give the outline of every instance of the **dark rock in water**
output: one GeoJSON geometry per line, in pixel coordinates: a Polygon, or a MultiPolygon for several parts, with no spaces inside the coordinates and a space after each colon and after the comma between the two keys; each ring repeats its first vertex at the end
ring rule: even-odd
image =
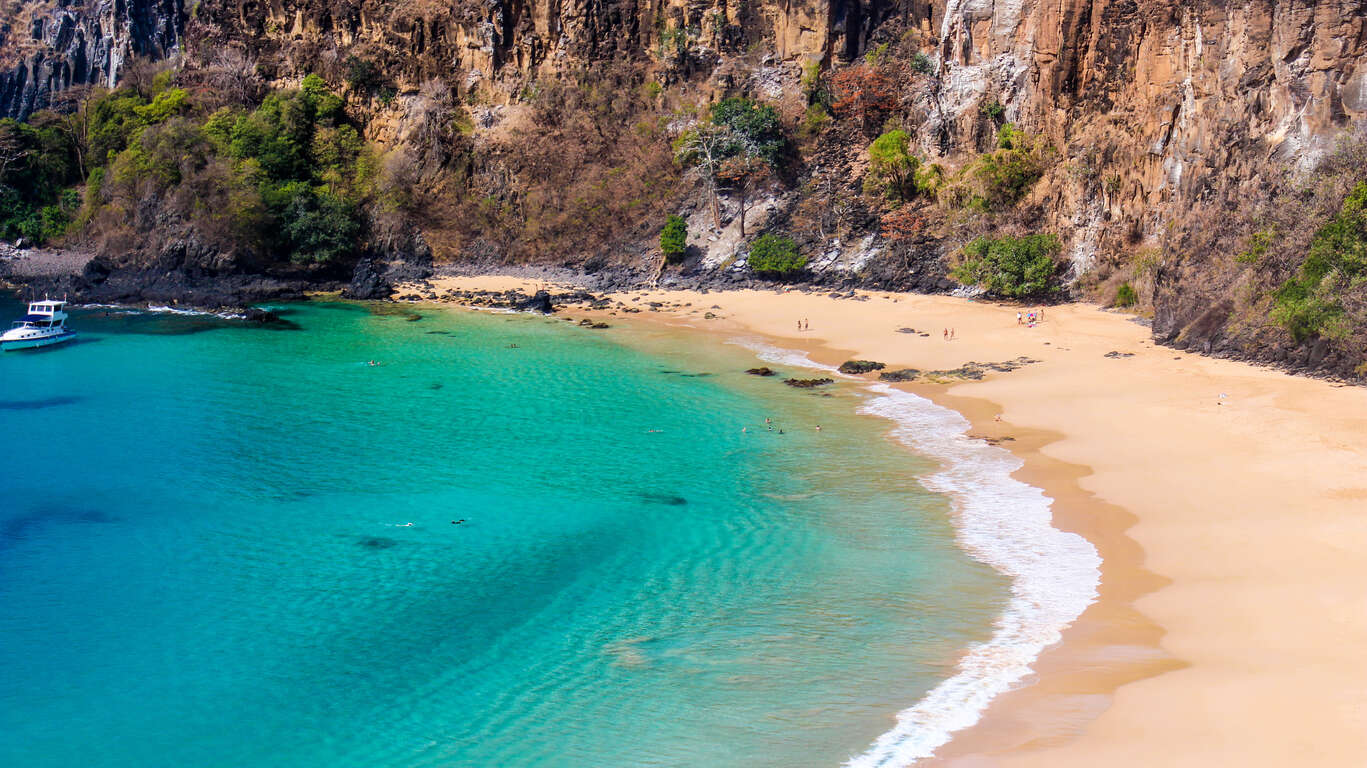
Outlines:
{"type": "Polygon", "coordinates": [[[770,377],[776,375],[776,372],[767,367],[759,367],[757,368],[748,369],[744,372],[750,375],[765,377],[770,377]]]}
{"type": "Polygon", "coordinates": [[[552,314],[554,310],[550,294],[544,290],[539,290],[535,295],[522,301],[516,305],[516,308],[522,311],[535,311],[544,314],[552,314]]]}
{"type": "Polygon", "coordinates": [[[272,311],[254,307],[245,309],[244,318],[246,322],[264,325],[267,324],[283,324],[286,322],[279,315],[272,311]]]}
{"type": "Polygon", "coordinates": [[[888,382],[908,382],[916,380],[920,376],[920,371],[916,369],[902,369],[898,370],[881,372],[878,380],[888,382]]]}
{"type": "Polygon", "coordinates": [[[375,550],[381,550],[391,548],[397,545],[399,542],[393,539],[378,537],[363,537],[356,542],[364,548],[375,550]]]}
{"type": "Polygon", "coordinates": [[[797,388],[808,389],[831,384],[835,381],[829,378],[807,379],[802,379],[790,378],[783,381],[786,385],[797,388]]]}
{"type": "Polygon", "coordinates": [[[349,284],[342,294],[346,298],[360,300],[379,300],[389,298],[394,292],[393,287],[385,277],[382,271],[375,261],[370,259],[361,259],[356,266],[349,284]]]}
{"type": "Polygon", "coordinates": [[[683,506],[688,504],[688,501],[682,497],[673,495],[642,492],[639,495],[642,499],[650,503],[672,506],[683,506]]]}
{"type": "Polygon", "coordinates": [[[885,368],[885,364],[879,362],[860,360],[852,360],[841,364],[838,369],[841,373],[849,375],[869,373],[875,371],[881,370],[885,368]]]}

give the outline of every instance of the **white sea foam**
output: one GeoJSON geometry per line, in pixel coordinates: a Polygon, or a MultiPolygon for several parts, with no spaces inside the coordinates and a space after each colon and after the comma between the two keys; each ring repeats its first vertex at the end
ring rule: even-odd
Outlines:
{"type": "Polygon", "coordinates": [[[939,460],[944,467],[921,481],[931,491],[946,494],[954,503],[959,543],[970,555],[1012,578],[1011,598],[990,639],[967,649],[955,675],[939,684],[913,706],[898,713],[896,726],[878,738],[865,752],[845,763],[852,768],[891,768],[905,766],[928,757],[950,740],[952,734],[976,723],[991,700],[1024,679],[1043,649],[1059,641],[1062,633],[1098,596],[1101,557],[1084,537],[1055,529],[1051,523],[1051,500],[1041,490],[1010,477],[1023,463],[1011,453],[965,434],[970,425],[961,415],[916,395],[880,384],[869,387],[876,395],[860,410],[895,421],[894,437],[918,453],[939,460]]]}
{"type": "Polygon", "coordinates": [[[824,365],[811,360],[807,354],[799,351],[785,349],[771,345],[753,338],[736,338],[727,342],[753,351],[760,360],[778,365],[796,366],[831,373],[837,372],[836,368],[824,365]]]}
{"type": "Polygon", "coordinates": [[[117,304],[90,303],[92,304],[75,305],[82,310],[99,309],[116,312],[122,314],[141,314],[145,313],[162,314],[170,314],[192,316],[210,316],[225,319],[244,319],[247,314],[240,312],[223,311],[217,312],[172,307],[165,305],[149,305],[145,307],[117,304]]]}
{"type": "MultiPolygon", "coordinates": [[[[1012,579],[1011,597],[989,640],[969,647],[953,676],[939,684],[917,703],[898,713],[896,725],[846,764],[849,768],[901,768],[931,756],[957,732],[975,724],[991,701],[1024,679],[1043,650],[1061,639],[1062,632],[1098,597],[1101,557],[1086,538],[1052,527],[1051,499],[1041,490],[1010,477],[1024,462],[1005,450],[968,436],[969,422],[960,414],[914,394],[881,383],[867,386],[873,397],[859,410],[894,421],[893,436],[917,453],[939,461],[942,469],[920,480],[928,490],[949,496],[955,509],[958,544],[971,556],[1012,579]]],[[[765,362],[815,369],[840,375],[835,368],[816,363],[805,354],[746,338],[731,342],[753,350],[765,362]]]]}

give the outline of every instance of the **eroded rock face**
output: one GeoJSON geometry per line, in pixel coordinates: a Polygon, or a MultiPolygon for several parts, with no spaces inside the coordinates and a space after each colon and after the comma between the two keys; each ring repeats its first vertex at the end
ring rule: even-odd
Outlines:
{"type": "Polygon", "coordinates": [[[0,117],[23,118],[34,111],[51,106],[54,95],[77,85],[114,85],[124,66],[135,57],[162,59],[180,49],[187,16],[184,0],[32,0],[19,6],[14,18],[0,20],[0,105],[0,117]]]}
{"type": "Polygon", "coordinates": [[[987,141],[979,105],[996,101],[1006,108],[1002,118],[1047,137],[1064,153],[1062,166],[1035,191],[1059,229],[1070,234],[1073,260],[1081,271],[1099,255],[1154,239],[1174,211],[1195,202],[1217,183],[1256,186],[1259,163],[1274,158],[1309,166],[1326,153],[1344,129],[1367,114],[1367,4],[1360,0],[1313,0],[1296,4],[1269,0],[1064,0],[1052,4],[1030,0],[950,0],[934,3],[940,55],[939,130],[922,134],[947,136],[951,148],[987,141]]]}
{"type": "MultiPolygon", "coordinates": [[[[1049,169],[1023,202],[1031,225],[1062,237],[1077,275],[1157,245],[1174,220],[1215,197],[1258,196],[1273,162],[1309,168],[1367,114],[1367,0],[753,0],[663,0],[654,4],[618,0],[199,0],[191,19],[183,0],[22,0],[17,18],[0,20],[0,115],[21,116],[47,104],[53,92],[80,83],[110,83],[133,55],[157,58],[183,51],[189,64],[204,64],[228,48],[246,53],[267,82],[286,85],[313,71],[342,84],[353,57],[371,63],[402,105],[429,78],[441,78],[463,99],[480,90],[472,116],[476,136],[519,118],[516,102],[538,75],[569,72],[591,61],[640,66],[659,85],[701,88],[708,97],[743,91],[765,98],[801,99],[797,73],[806,61],[854,60],[873,45],[912,33],[933,73],[908,112],[925,116],[914,132],[919,154],[953,169],[993,145],[995,130],[1005,121],[1045,138],[1055,151],[1049,169]]],[[[1154,279],[1155,328],[1163,338],[1194,326],[1215,326],[1223,289],[1196,267],[1171,268],[1154,279]]],[[[837,281],[855,273],[889,287],[944,290],[943,269],[916,270],[871,258],[883,247],[872,219],[840,244],[812,256],[837,281]]],[[[376,109],[366,137],[381,144],[395,144],[407,119],[400,108],[376,109]]],[[[752,222],[782,221],[800,195],[796,192],[757,204],[752,222]]],[[[703,261],[709,267],[732,259],[738,247],[722,235],[703,261]]],[[[705,229],[707,214],[699,207],[690,228],[705,229]]],[[[383,292],[382,284],[362,274],[364,286],[383,292]]],[[[924,252],[954,247],[928,240],[924,252]]]]}

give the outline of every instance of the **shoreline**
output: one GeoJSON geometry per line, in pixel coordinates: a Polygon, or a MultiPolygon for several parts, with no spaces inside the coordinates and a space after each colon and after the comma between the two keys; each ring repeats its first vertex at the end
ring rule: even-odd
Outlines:
{"type": "MultiPolygon", "coordinates": [[[[861,292],[858,302],[797,293],[653,291],[615,293],[614,300],[660,303],[638,319],[707,332],[752,333],[831,365],[856,358],[945,371],[970,360],[1007,360],[1024,350],[1041,363],[980,380],[898,385],[965,416],[974,436],[1015,439],[1003,445],[1025,465],[1011,475],[1047,492],[1054,501],[1054,527],[1084,535],[1103,554],[1101,596],[1035,661],[1028,678],[991,702],[979,722],[957,733],[926,765],[1283,765],[1294,756],[1302,763],[1342,765],[1367,753],[1367,728],[1358,728],[1359,694],[1340,681],[1367,678],[1367,663],[1352,658],[1339,634],[1298,632],[1305,620],[1367,640],[1367,619],[1303,609],[1306,603],[1326,603],[1317,592],[1289,593],[1258,570],[1268,548],[1295,542],[1298,556],[1327,547],[1341,558],[1355,547],[1304,534],[1286,493],[1267,492],[1310,473],[1321,520],[1367,544],[1367,525],[1350,517],[1355,503],[1367,503],[1361,473],[1367,466],[1367,391],[1156,346],[1139,324],[1082,304],[1051,307],[1039,329],[1017,329],[1011,321],[1016,308],[947,297],[861,292]],[[1303,652],[1322,657],[1313,699],[1291,687],[1305,666],[1278,663],[1288,635],[1299,635],[1303,652]],[[1214,524],[1202,514],[1231,495],[1252,511],[1262,537],[1250,537],[1237,503],[1214,524]],[[909,315],[933,330],[957,323],[955,343],[895,331],[909,315]],[[1276,723],[1293,714],[1314,736],[1313,761],[1300,746],[1313,738],[1289,735],[1276,723]],[[788,322],[818,317],[814,332],[797,333],[788,322]],[[1262,630],[1231,641],[1228,624],[1262,630]],[[1232,655],[1248,657],[1241,669],[1220,663],[1232,655]],[[1281,600],[1272,611],[1257,602],[1264,595],[1281,600]],[[1276,463],[1294,442],[1293,461],[1276,463]],[[1247,546],[1250,562],[1232,563],[1247,546]],[[1263,415],[1278,427],[1259,429],[1263,415]],[[704,306],[717,318],[703,321],[704,306]],[[1263,472],[1244,468],[1248,458],[1263,472]]],[[[446,284],[478,289],[543,287],[524,279],[458,278],[446,284]]],[[[1334,575],[1315,587],[1340,585],[1331,599],[1367,602],[1367,594],[1334,575]]],[[[615,310],[572,310],[610,321],[615,310]]]]}

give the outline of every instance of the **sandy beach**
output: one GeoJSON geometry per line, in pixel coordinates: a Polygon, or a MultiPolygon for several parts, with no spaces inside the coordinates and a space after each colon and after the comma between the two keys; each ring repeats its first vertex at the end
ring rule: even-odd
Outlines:
{"type": "MultiPolygon", "coordinates": [[[[1035,665],[1036,676],[993,703],[980,724],[960,733],[932,763],[955,766],[1210,766],[1361,765],[1367,757],[1367,574],[1367,390],[1157,347],[1131,317],[1085,305],[1049,307],[1035,328],[1016,324],[1019,308],[950,297],[871,293],[849,300],[807,293],[651,291],[613,297],[644,312],[634,316],[721,335],[760,334],[830,365],[854,358],[880,361],[892,368],[934,370],[1027,357],[1038,362],[977,381],[947,380],[903,385],[969,417],[975,434],[998,439],[1026,462],[1017,476],[1054,497],[1055,524],[1088,537],[1104,557],[1101,597],[1035,665]]],[[[518,278],[438,278],[436,289],[497,290],[542,287],[518,278]]]]}

